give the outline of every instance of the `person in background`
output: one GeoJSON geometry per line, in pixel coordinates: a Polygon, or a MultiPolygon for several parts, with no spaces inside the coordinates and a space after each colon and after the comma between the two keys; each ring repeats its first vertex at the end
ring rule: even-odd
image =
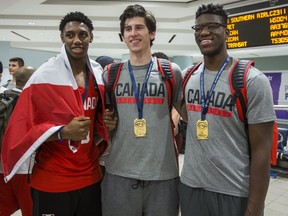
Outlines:
{"type": "Polygon", "coordinates": [[[95,61],[100,64],[103,69],[108,65],[114,62],[114,59],[113,58],[109,56],[103,56],[105,55],[101,56],[98,57],[98,59],[97,57],[95,61]]]}
{"type": "Polygon", "coordinates": [[[104,100],[104,84],[102,78],[102,69],[100,65],[88,57],[89,44],[93,41],[93,25],[91,20],[81,12],[76,11],[69,13],[62,18],[59,25],[60,35],[63,45],[59,54],[46,62],[35,71],[25,86],[10,119],[4,135],[2,150],[2,162],[5,181],[9,181],[18,170],[18,165],[36,151],[35,162],[30,178],[33,212],[33,216],[46,215],[77,216],[91,215],[96,216],[102,216],[100,181],[102,177],[99,161],[100,154],[97,144],[104,139],[108,141],[108,129],[113,129],[116,125],[116,121],[109,112],[105,111],[104,100]]]}
{"type": "MultiPolygon", "coordinates": [[[[121,215],[130,216],[139,216],[143,215],[158,216],[174,216],[178,215],[178,194],[177,190],[179,175],[177,156],[173,139],[173,132],[169,106],[168,102],[169,98],[165,82],[162,78],[161,72],[159,71],[156,58],[152,56],[151,47],[155,38],[156,30],[156,21],[154,16],[141,5],[135,4],[127,7],[120,17],[120,31],[129,50],[129,60],[125,61],[121,69],[118,81],[114,91],[116,99],[116,107],[113,109],[118,111],[118,123],[115,131],[112,131],[111,140],[111,149],[105,164],[106,172],[101,185],[102,191],[102,199],[103,215],[108,216],[117,216],[121,215]]],[[[172,105],[179,108],[181,101],[181,81],[182,83],[181,71],[178,65],[172,64],[175,82],[173,94],[172,105]]],[[[108,83],[107,72],[104,70],[104,82],[108,83]]]]}
{"type": "Polygon", "coordinates": [[[263,215],[265,197],[268,189],[270,176],[270,151],[272,144],[273,125],[276,118],[273,107],[272,92],[269,81],[265,75],[253,66],[250,67],[246,79],[248,107],[247,113],[249,138],[245,131],[244,124],[239,118],[236,106],[231,105],[232,95],[229,84],[229,75],[237,60],[228,55],[226,41],[229,34],[227,27],[227,14],[222,5],[214,4],[200,5],[196,13],[195,25],[191,27],[194,31],[195,40],[203,56],[204,61],[188,80],[185,90],[185,100],[186,104],[181,115],[188,123],[186,138],[186,145],[184,161],[179,187],[180,207],[182,216],[199,215],[228,216],[258,216],[263,215]]]}
{"type": "MultiPolygon", "coordinates": [[[[29,166],[29,164],[34,162],[29,160],[31,159],[27,159],[20,168],[10,181],[7,183],[4,182],[4,177],[1,164],[0,165],[0,204],[1,202],[0,209],[0,215],[5,216],[9,216],[16,212],[20,208],[22,216],[32,216],[32,201],[30,191],[30,186],[28,182],[29,177],[28,177],[31,172],[32,167],[29,166]]],[[[36,69],[31,66],[22,66],[17,72],[15,76],[16,78],[16,87],[12,89],[6,90],[4,93],[6,96],[14,98],[13,107],[15,107],[18,98],[21,93],[23,88],[25,84],[31,76],[36,69]]]]}
{"type": "Polygon", "coordinates": [[[155,52],[151,55],[155,57],[164,59],[169,60],[169,58],[165,53],[161,52],[155,52]]]}
{"type": "Polygon", "coordinates": [[[1,85],[4,87],[8,89],[12,89],[16,87],[16,74],[19,69],[24,66],[24,60],[22,58],[18,57],[14,57],[9,59],[9,72],[11,76],[12,74],[12,79],[7,81],[4,85],[1,85]]]}
{"type": "Polygon", "coordinates": [[[19,69],[15,75],[16,80],[16,84],[15,88],[9,89],[8,89],[5,91],[4,92],[6,96],[11,97],[14,99],[13,102],[13,106],[14,108],[16,104],[20,94],[25,85],[36,69],[35,67],[31,66],[24,66],[20,68],[19,69]]]}

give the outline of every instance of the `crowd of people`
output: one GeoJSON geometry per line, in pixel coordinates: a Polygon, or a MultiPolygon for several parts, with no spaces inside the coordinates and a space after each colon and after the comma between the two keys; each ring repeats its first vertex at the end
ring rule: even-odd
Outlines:
{"type": "Polygon", "coordinates": [[[100,56],[94,61],[88,57],[89,44],[93,41],[93,22],[82,12],[70,12],[62,18],[59,25],[60,37],[63,44],[58,55],[50,59],[38,68],[25,65],[22,58],[17,57],[9,59],[9,72],[12,78],[1,87],[19,92],[12,115],[6,128],[1,149],[2,170],[0,184],[0,215],[7,216],[20,209],[23,216],[57,215],[66,216],[177,216],[181,212],[181,216],[260,216],[264,214],[264,203],[269,183],[270,163],[270,155],[273,127],[276,117],[273,107],[272,92],[267,76],[251,65],[246,79],[248,104],[247,115],[249,133],[246,133],[243,122],[239,120],[236,106],[231,105],[232,95],[229,85],[229,75],[238,61],[227,53],[226,39],[230,35],[226,25],[228,16],[222,5],[216,4],[200,5],[195,15],[195,23],[192,27],[196,42],[203,56],[203,61],[183,87],[182,82],[186,69],[182,71],[177,64],[170,62],[171,85],[167,85],[160,72],[161,64],[159,59],[170,60],[164,53],[158,52],[152,53],[152,48],[156,35],[156,19],[152,13],[139,4],[134,4],[126,7],[119,18],[121,35],[129,51],[129,59],[120,63],[108,56],[100,56]],[[179,177],[178,151],[175,139],[180,118],[187,123],[184,164],[179,177]],[[113,75],[110,68],[119,67],[116,81],[113,88],[109,88],[109,81],[113,75]]]}

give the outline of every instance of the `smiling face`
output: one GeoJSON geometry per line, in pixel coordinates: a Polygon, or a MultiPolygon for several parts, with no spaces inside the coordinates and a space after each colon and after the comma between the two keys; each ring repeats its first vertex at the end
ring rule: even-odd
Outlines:
{"type": "Polygon", "coordinates": [[[201,31],[196,31],[195,34],[195,39],[198,46],[202,54],[205,56],[213,57],[227,52],[226,44],[226,40],[228,36],[228,30],[221,21],[222,21],[220,16],[212,14],[202,14],[196,19],[195,24],[197,26],[207,26],[208,23],[216,23],[223,24],[223,25],[219,25],[215,28],[204,27],[201,31]]]}
{"type": "Polygon", "coordinates": [[[123,38],[124,38],[124,41],[132,54],[143,53],[150,52],[150,41],[155,39],[155,32],[149,32],[149,31],[145,23],[145,19],[142,17],[134,17],[132,18],[127,18],[125,22],[123,38]]]}
{"type": "Polygon", "coordinates": [[[93,36],[87,25],[81,22],[75,21],[71,21],[66,24],[62,34],[61,35],[61,39],[63,43],[65,43],[67,54],[69,59],[80,60],[86,59],[87,57],[88,50],[89,44],[93,40],[93,36]]]}

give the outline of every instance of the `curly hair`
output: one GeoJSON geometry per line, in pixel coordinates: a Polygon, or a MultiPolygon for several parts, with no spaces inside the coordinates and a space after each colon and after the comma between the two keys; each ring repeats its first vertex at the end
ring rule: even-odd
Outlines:
{"type": "MultiPolygon", "coordinates": [[[[151,12],[146,10],[143,6],[136,4],[132,5],[127,6],[127,7],[119,18],[120,22],[120,29],[122,36],[124,35],[125,21],[129,18],[138,17],[142,17],[145,19],[145,23],[149,31],[149,33],[154,32],[156,32],[156,20],[154,16],[151,12]]],[[[154,45],[153,44],[154,39],[150,42],[150,46],[154,45]]]]}
{"type": "Polygon", "coordinates": [[[59,30],[63,33],[65,26],[68,22],[75,21],[82,22],[87,25],[87,26],[90,30],[91,33],[93,29],[94,29],[92,21],[85,15],[81,12],[75,11],[77,12],[71,12],[64,16],[60,22],[59,26],[59,30]]]}
{"type": "Polygon", "coordinates": [[[196,12],[196,20],[200,15],[205,14],[214,14],[220,16],[222,21],[222,24],[227,25],[227,22],[228,16],[225,10],[224,10],[222,5],[216,4],[210,3],[212,4],[203,5],[199,6],[198,10],[196,12]]]}

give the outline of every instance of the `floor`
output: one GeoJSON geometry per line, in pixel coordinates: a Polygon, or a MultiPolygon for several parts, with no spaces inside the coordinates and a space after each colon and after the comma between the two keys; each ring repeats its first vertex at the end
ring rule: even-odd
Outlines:
{"type": "MultiPolygon", "coordinates": [[[[288,178],[283,175],[278,175],[275,177],[271,177],[270,181],[270,185],[268,191],[265,204],[265,216],[288,216],[288,178]]],[[[183,163],[184,155],[181,154],[179,158],[180,164],[180,173],[183,163]]],[[[21,216],[21,213],[22,212],[18,211],[11,216],[21,216]]]]}

